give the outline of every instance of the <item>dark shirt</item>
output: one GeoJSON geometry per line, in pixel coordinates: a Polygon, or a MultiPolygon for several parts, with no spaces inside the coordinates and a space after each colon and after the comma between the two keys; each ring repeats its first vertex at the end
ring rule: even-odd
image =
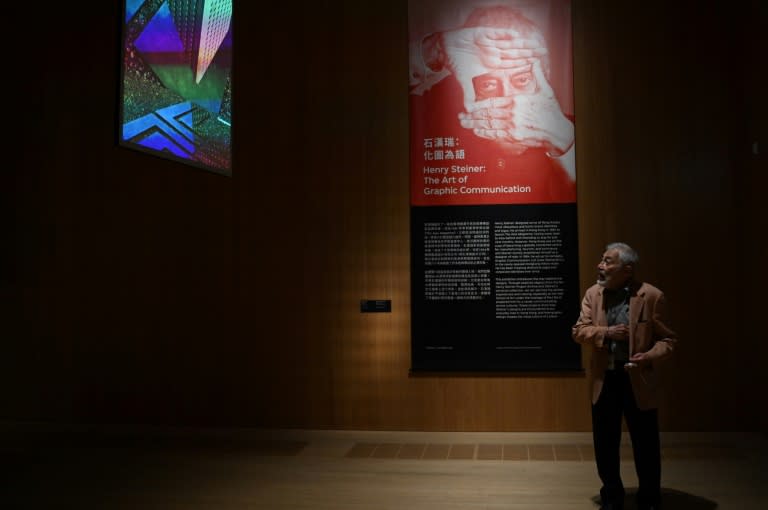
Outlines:
{"type": "MultiPolygon", "coordinates": [[[[619,324],[629,325],[629,288],[625,287],[620,289],[604,289],[604,303],[608,325],[611,326],[619,324]]],[[[609,349],[611,353],[609,360],[609,369],[621,368],[629,359],[629,340],[611,340],[609,344],[609,349]]]]}

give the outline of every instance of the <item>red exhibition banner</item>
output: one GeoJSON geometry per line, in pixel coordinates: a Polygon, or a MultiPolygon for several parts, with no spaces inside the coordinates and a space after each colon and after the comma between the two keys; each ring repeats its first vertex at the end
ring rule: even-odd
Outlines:
{"type": "Polygon", "coordinates": [[[412,332],[412,370],[493,371],[518,370],[581,370],[580,348],[570,339],[570,326],[577,319],[579,298],[576,198],[575,127],[573,84],[571,0],[409,0],[409,73],[412,332]]]}
{"type": "Polygon", "coordinates": [[[411,0],[409,14],[411,145],[411,201],[413,205],[571,203],[576,202],[575,179],[574,107],[572,77],[572,44],[570,2],[559,0],[529,1],[435,0],[411,0]]]}

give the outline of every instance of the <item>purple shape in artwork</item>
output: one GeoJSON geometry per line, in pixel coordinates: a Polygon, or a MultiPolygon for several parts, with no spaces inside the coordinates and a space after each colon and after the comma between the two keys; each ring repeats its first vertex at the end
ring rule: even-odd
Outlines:
{"type": "Polygon", "coordinates": [[[142,53],[158,53],[183,52],[183,45],[173,21],[171,13],[166,2],[164,3],[136,40],[135,45],[142,53]]]}

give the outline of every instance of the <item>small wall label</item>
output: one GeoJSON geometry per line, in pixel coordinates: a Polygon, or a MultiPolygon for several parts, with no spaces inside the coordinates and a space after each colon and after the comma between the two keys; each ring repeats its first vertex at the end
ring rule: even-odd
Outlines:
{"type": "Polygon", "coordinates": [[[360,313],[391,313],[391,300],[360,300],[360,313]]]}

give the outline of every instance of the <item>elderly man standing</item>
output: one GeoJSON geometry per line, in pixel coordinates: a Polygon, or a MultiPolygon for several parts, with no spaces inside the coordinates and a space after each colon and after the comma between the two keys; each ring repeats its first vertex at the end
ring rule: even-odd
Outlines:
{"type": "Polygon", "coordinates": [[[647,510],[659,508],[661,501],[660,487],[661,461],[657,405],[657,363],[671,354],[677,341],[676,334],[666,325],[664,293],[658,288],[635,279],[635,270],[639,260],[638,253],[625,243],[612,243],[607,246],[598,266],[598,281],[587,290],[583,299],[579,318],[572,330],[574,341],[593,348],[591,370],[593,442],[598,473],[603,485],[600,491],[603,510],[623,509],[624,489],[620,474],[620,446],[623,416],[626,420],[633,448],[635,467],[639,479],[638,508],[647,510]]]}

